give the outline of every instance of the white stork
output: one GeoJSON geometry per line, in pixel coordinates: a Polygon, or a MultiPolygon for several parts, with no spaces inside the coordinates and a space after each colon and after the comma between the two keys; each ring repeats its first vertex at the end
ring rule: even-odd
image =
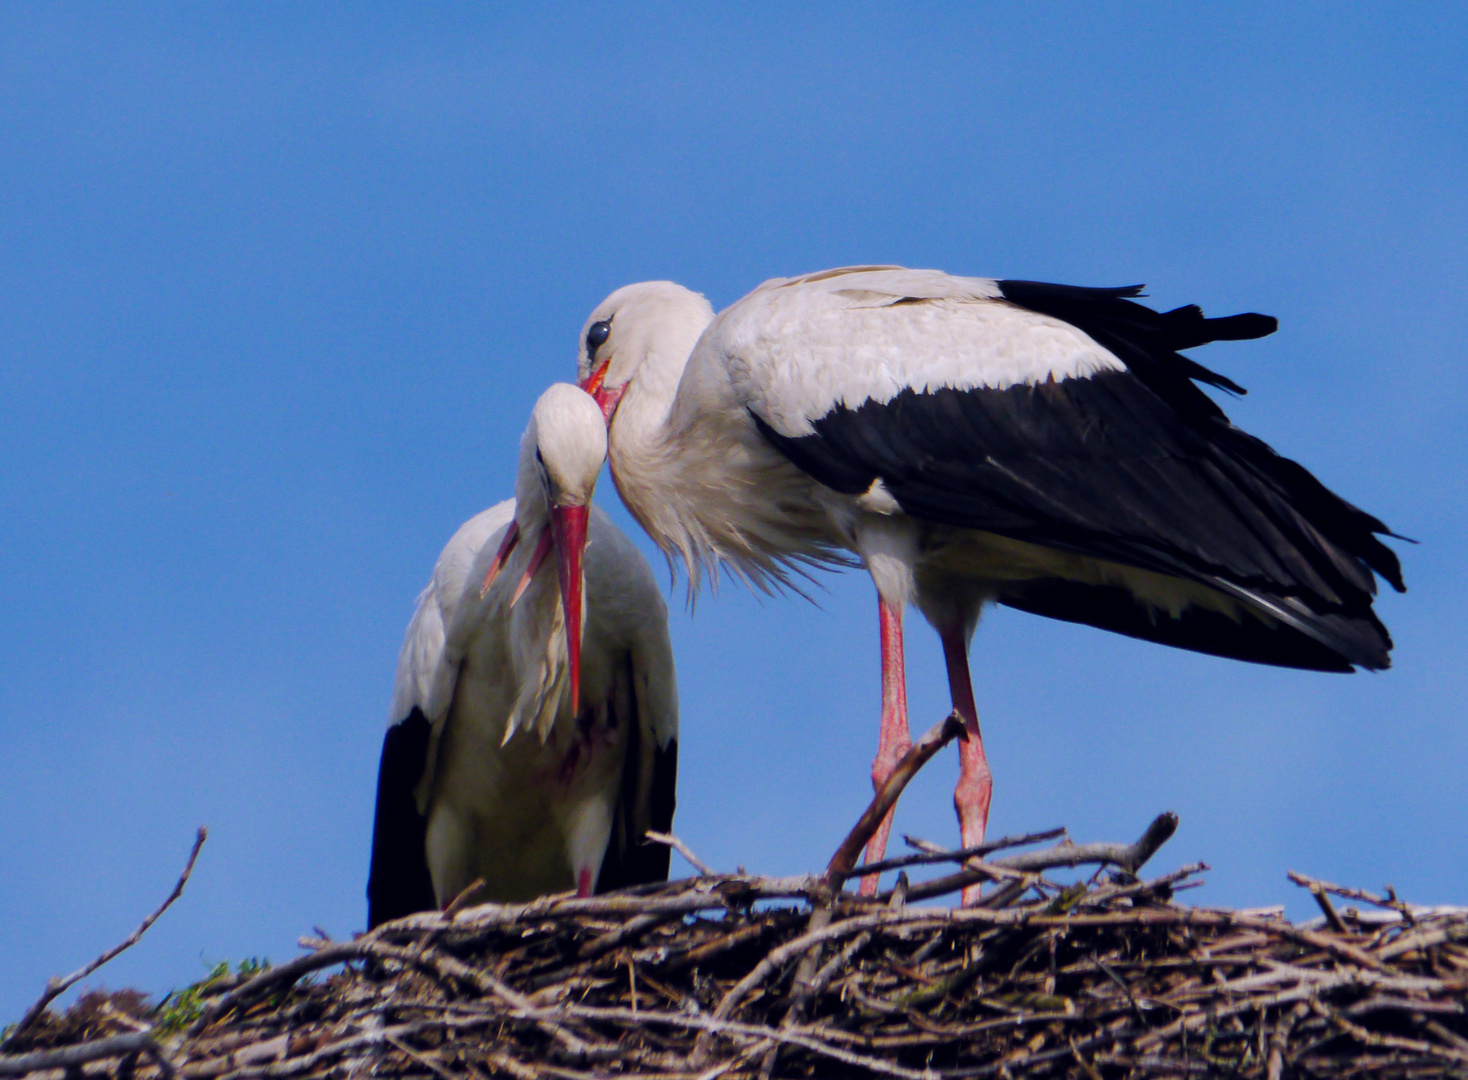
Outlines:
{"type": "Polygon", "coordinates": [[[515,497],[466,521],[445,547],[411,621],[401,650],[380,768],[368,893],[369,925],[447,903],[477,879],[484,880],[482,898],[511,902],[575,888],[579,894],[667,878],[668,848],[640,843],[646,830],[671,828],[676,776],[678,703],[665,606],[646,560],[590,499],[606,453],[606,428],[596,402],[576,387],[559,383],[541,395],[521,442],[515,497]],[[540,572],[553,549],[555,573],[540,572]]]}
{"type": "MultiPolygon", "coordinates": [[[[992,784],[979,733],[967,652],[982,606],[992,602],[1175,646],[1255,662],[1331,671],[1388,667],[1391,640],[1372,610],[1376,572],[1402,590],[1398,559],[1377,537],[1386,526],[1332,494],[1305,469],[1234,426],[1194,381],[1242,393],[1234,383],[1179,354],[1209,341],[1252,339],[1274,332],[1276,320],[1255,313],[1207,320],[1195,305],[1160,313],[1132,301],[1141,288],[1091,289],[872,265],[769,281],[716,316],[705,298],[668,281],[620,288],[594,310],[582,331],[579,377],[601,404],[610,428],[610,464],[622,498],[665,553],[686,563],[692,588],[721,565],[758,587],[779,587],[796,571],[858,555],[879,592],[883,714],[873,780],[879,786],[908,745],[901,628],[905,607],[913,602],[941,635],[954,707],[967,725],[955,802],[964,846],[983,841],[992,784]]],[[[866,853],[880,858],[891,817],[866,853]]]]}

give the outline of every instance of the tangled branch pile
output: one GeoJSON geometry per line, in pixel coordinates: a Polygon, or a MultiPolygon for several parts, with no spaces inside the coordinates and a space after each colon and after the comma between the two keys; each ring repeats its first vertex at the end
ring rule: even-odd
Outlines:
{"type": "Polygon", "coordinates": [[[1196,881],[1199,865],[1145,882],[1134,874],[1174,830],[1177,819],[1164,814],[1135,845],[1069,843],[1004,855],[994,853],[1056,839],[1057,832],[1022,837],[959,853],[930,850],[880,865],[901,872],[894,887],[867,899],[842,890],[864,830],[860,824],[823,876],[780,879],[712,874],[594,898],[552,897],[522,905],[489,904],[403,918],[347,942],[305,939],[307,954],[293,962],[205,988],[201,1016],[169,1036],[148,1016],[115,1015],[70,1048],[46,1048],[47,1014],[29,1015],[0,1058],[0,1076],[34,1073],[232,1080],[247,1077],[428,1077],[450,1080],[656,1076],[668,1078],[853,1077],[943,1078],[1073,1076],[1412,1077],[1468,1074],[1468,909],[1430,910],[1296,876],[1325,913],[1319,924],[1290,924],[1281,915],[1183,907],[1173,895],[1196,881]],[[957,908],[924,902],[985,881],[979,903],[957,908]],[[947,861],[959,869],[934,880],[908,883],[907,869],[947,861]],[[1088,879],[1061,881],[1058,868],[1100,866],[1088,879]],[[1331,894],[1374,908],[1337,910],[1331,894]]]}

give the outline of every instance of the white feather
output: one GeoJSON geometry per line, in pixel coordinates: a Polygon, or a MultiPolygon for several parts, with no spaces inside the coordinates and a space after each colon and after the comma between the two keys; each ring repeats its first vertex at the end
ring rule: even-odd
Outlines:
{"type": "Polygon", "coordinates": [[[766,283],[718,315],[702,336],[689,359],[690,373],[709,366],[725,370],[734,398],[787,437],[810,435],[813,422],[839,406],[855,409],[867,401],[886,403],[905,389],[923,393],[939,389],[1001,388],[1125,369],[1122,361],[1073,325],[1005,303],[994,280],[899,268],[855,268],[766,283]]]}
{"type": "Polygon", "coordinates": [[[431,581],[419,596],[399,654],[388,719],[390,725],[404,721],[416,706],[432,724],[445,716],[452,699],[458,656],[447,649],[445,628],[451,625],[464,598],[471,568],[479,562],[481,552],[488,548],[492,559],[515,512],[515,500],[506,500],[474,516],[457,530],[438,558],[431,581]]]}

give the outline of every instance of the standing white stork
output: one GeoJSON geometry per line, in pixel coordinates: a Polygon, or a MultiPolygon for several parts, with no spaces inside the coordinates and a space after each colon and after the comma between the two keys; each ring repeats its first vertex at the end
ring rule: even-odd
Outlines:
{"type": "Polygon", "coordinates": [[[515,497],[465,522],[444,549],[410,623],[401,652],[380,767],[368,894],[370,924],[442,905],[482,878],[484,899],[515,901],[574,888],[580,894],[668,878],[668,848],[640,843],[647,829],[669,830],[675,805],[678,703],[665,605],[645,559],[590,499],[608,446],[606,428],[595,401],[573,385],[557,384],[541,395],[522,439],[515,497]],[[555,573],[540,572],[553,549],[555,573]]]}
{"type": "MultiPolygon", "coordinates": [[[[1388,667],[1391,640],[1372,610],[1376,572],[1401,591],[1399,560],[1377,537],[1386,526],[1332,494],[1305,469],[1232,425],[1196,382],[1244,392],[1178,352],[1210,341],[1258,338],[1274,331],[1276,320],[1255,313],[1207,320],[1195,305],[1160,313],[1132,301],[1141,288],[1098,289],[952,276],[939,272],[872,265],[769,281],[715,317],[705,298],[668,281],[620,288],[594,310],[583,329],[579,375],[608,418],[612,473],[625,502],[665,553],[686,563],[692,588],[721,565],[758,587],[781,586],[793,572],[855,553],[873,576],[879,599],[883,705],[873,782],[880,785],[908,745],[901,619],[913,602],[941,635],[953,703],[967,726],[955,803],[965,847],[983,841],[992,784],[979,733],[967,652],[983,604],[993,602],[1175,646],[1255,662],[1331,671],[1388,667]]],[[[867,849],[869,861],[884,850],[891,817],[867,849]]]]}

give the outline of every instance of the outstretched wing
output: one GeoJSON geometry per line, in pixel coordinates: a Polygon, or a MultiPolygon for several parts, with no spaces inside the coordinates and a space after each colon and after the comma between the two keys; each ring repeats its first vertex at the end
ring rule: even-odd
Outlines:
{"type": "Polygon", "coordinates": [[[1033,576],[1006,587],[997,598],[1016,607],[1189,648],[1265,662],[1338,670],[1389,665],[1390,638],[1372,610],[1374,571],[1402,589],[1398,559],[1378,538],[1387,527],[1333,494],[1305,469],[1234,426],[1194,381],[1239,391],[1233,383],[1178,353],[1209,341],[1254,338],[1273,332],[1275,320],[1255,314],[1207,320],[1196,306],[1159,313],[1133,301],[1140,289],[1085,289],[1028,282],[954,278],[926,271],[867,270],[771,284],[735,305],[715,344],[727,354],[759,428],[794,464],[834,490],[858,496],[879,485],[905,513],[1190,583],[1242,604],[1264,618],[1238,618],[1217,605],[1162,612],[1140,608],[1123,583],[1033,576]]]}
{"type": "Polygon", "coordinates": [[[425,855],[426,819],[424,807],[437,740],[452,703],[461,657],[450,635],[457,606],[469,586],[468,575],[480,550],[487,544],[497,544],[515,512],[512,499],[490,508],[463,524],[441,553],[430,583],[420,596],[400,651],[387,730],[380,760],[368,887],[368,929],[382,922],[437,906],[425,855]]]}

